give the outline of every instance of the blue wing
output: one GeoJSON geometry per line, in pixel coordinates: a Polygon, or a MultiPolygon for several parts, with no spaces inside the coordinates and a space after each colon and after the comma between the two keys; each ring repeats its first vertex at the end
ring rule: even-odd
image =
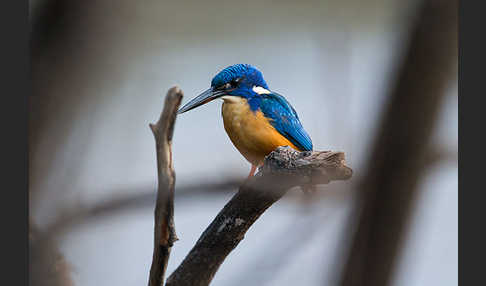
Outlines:
{"type": "Polygon", "coordinates": [[[284,97],[274,92],[267,94],[262,94],[258,97],[261,99],[259,106],[261,110],[267,118],[272,118],[271,123],[274,128],[302,151],[311,151],[313,148],[312,140],[304,129],[295,110],[284,97]]]}

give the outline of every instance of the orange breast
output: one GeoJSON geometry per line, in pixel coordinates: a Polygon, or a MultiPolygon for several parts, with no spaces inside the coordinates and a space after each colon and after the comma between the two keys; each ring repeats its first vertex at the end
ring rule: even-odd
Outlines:
{"type": "Polygon", "coordinates": [[[222,108],[222,114],[224,123],[224,127],[230,139],[239,151],[248,161],[254,165],[261,165],[265,156],[280,146],[289,146],[299,151],[299,149],[275,129],[261,111],[255,112],[251,111],[246,99],[239,97],[225,96],[222,108]]]}

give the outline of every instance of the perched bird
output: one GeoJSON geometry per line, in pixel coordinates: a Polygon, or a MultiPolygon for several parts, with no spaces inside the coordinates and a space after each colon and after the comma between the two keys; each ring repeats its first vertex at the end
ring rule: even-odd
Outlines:
{"type": "Polygon", "coordinates": [[[288,146],[300,151],[310,151],[314,148],[311,139],[304,129],[295,110],[283,96],[269,90],[261,72],[251,65],[245,64],[237,64],[228,67],[221,71],[212,79],[210,88],[184,105],[177,113],[181,114],[218,98],[223,98],[222,113],[225,129],[232,142],[239,151],[252,165],[249,177],[253,176],[257,167],[262,164],[265,156],[280,146],[288,146]]]}

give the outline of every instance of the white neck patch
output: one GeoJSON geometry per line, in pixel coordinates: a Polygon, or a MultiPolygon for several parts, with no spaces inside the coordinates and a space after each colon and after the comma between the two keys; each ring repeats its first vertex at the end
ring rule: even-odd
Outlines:
{"type": "Polygon", "coordinates": [[[242,97],[236,96],[235,96],[226,95],[221,97],[225,102],[232,103],[243,103],[244,101],[242,97]]]}
{"type": "Polygon", "coordinates": [[[272,93],[268,90],[260,86],[253,86],[252,90],[257,93],[260,94],[269,94],[272,93]]]}

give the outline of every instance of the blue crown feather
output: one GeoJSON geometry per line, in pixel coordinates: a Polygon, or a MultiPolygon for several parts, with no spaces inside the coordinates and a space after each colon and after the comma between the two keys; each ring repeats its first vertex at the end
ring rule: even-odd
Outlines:
{"type": "Polygon", "coordinates": [[[216,87],[221,86],[232,81],[237,78],[245,78],[247,82],[267,89],[268,87],[264,79],[262,74],[259,70],[252,66],[248,64],[235,64],[224,69],[220,72],[212,79],[211,83],[211,87],[216,87]]]}

